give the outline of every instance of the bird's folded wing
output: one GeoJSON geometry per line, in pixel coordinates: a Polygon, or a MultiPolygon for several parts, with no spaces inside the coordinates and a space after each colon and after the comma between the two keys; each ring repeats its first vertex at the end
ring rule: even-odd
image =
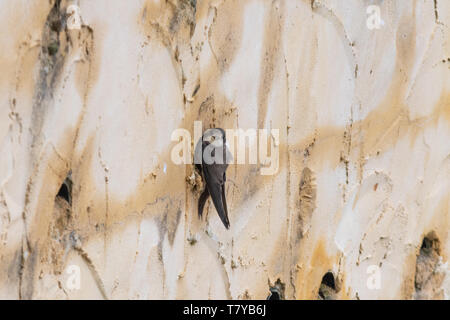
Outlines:
{"type": "Polygon", "coordinates": [[[216,170],[220,168],[207,165],[203,165],[203,170],[205,177],[209,193],[213,201],[215,207],[218,213],[220,218],[227,229],[229,228],[229,224],[228,215],[226,207],[226,201],[224,193],[224,189],[223,172],[216,172],[216,170]]]}

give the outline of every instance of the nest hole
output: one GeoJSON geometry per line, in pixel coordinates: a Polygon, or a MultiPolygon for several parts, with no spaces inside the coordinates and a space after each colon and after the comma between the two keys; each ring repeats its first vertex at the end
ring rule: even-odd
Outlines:
{"type": "Polygon", "coordinates": [[[318,295],[318,299],[323,300],[334,300],[336,299],[336,295],[338,291],[336,283],[335,277],[332,272],[327,272],[323,277],[320,285],[318,295]]]}
{"type": "Polygon", "coordinates": [[[423,238],[418,256],[417,255],[414,283],[415,295],[415,299],[421,300],[438,299],[443,299],[444,297],[442,285],[445,275],[440,268],[442,259],[440,256],[440,242],[437,236],[434,232],[431,232],[423,238]]]}
{"type": "Polygon", "coordinates": [[[59,189],[56,197],[60,198],[64,200],[70,204],[72,203],[72,185],[71,174],[69,173],[62,184],[59,189]]]}
{"type": "Polygon", "coordinates": [[[278,279],[277,280],[274,285],[269,287],[269,290],[270,292],[267,298],[267,300],[284,300],[284,298],[285,284],[280,281],[282,280],[278,279]]]}

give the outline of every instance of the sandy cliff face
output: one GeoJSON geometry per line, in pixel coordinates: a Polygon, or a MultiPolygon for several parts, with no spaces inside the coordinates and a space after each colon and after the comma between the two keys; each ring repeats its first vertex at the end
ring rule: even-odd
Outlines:
{"type": "Polygon", "coordinates": [[[0,2],[0,298],[78,298],[137,299],[172,298],[264,299],[271,293],[287,299],[335,298],[340,299],[441,299],[450,297],[449,239],[450,141],[450,1],[288,0],[199,0],[67,1],[16,0],[0,2]],[[279,169],[275,175],[261,175],[261,164],[230,165],[226,190],[232,228],[225,230],[211,202],[206,205],[207,217],[201,222],[197,216],[198,190],[191,165],[176,165],[171,161],[172,131],[181,127],[193,132],[194,120],[201,120],[204,127],[279,129],[279,169]],[[367,27],[367,6],[377,5],[384,23],[373,29],[367,27]],[[80,27],[71,28],[69,22],[68,9],[72,4],[79,8],[80,27]]]}

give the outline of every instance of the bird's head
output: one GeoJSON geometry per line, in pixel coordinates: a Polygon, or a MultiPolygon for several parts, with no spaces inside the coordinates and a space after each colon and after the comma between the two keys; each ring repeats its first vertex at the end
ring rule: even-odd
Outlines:
{"type": "Polygon", "coordinates": [[[213,128],[206,130],[204,134],[203,135],[203,141],[206,141],[210,143],[214,143],[218,145],[225,144],[226,142],[226,135],[224,129],[220,128],[213,128]]]}

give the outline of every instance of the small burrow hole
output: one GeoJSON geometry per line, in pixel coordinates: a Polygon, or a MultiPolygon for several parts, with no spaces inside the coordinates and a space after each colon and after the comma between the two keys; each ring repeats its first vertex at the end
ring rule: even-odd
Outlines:
{"type": "Polygon", "coordinates": [[[268,297],[267,296],[267,300],[281,300],[281,297],[277,289],[272,289],[271,287],[270,292],[270,293],[268,297]]]}
{"type": "Polygon", "coordinates": [[[280,281],[282,280],[278,279],[277,280],[273,286],[269,284],[269,290],[270,292],[267,298],[267,300],[284,300],[284,298],[285,284],[280,281]]]}
{"type": "Polygon", "coordinates": [[[57,197],[63,199],[69,203],[70,205],[72,201],[72,186],[71,173],[69,173],[60,187],[58,193],[57,192],[57,197]]]}
{"type": "Polygon", "coordinates": [[[440,256],[440,242],[436,234],[432,231],[423,238],[416,262],[415,278],[414,279],[415,299],[423,300],[436,299],[443,299],[444,297],[442,285],[445,275],[441,270],[442,260],[440,256]]]}
{"type": "Polygon", "coordinates": [[[318,295],[318,299],[323,300],[332,300],[336,299],[336,295],[338,291],[335,278],[332,272],[327,272],[323,277],[320,285],[318,295]]]}

